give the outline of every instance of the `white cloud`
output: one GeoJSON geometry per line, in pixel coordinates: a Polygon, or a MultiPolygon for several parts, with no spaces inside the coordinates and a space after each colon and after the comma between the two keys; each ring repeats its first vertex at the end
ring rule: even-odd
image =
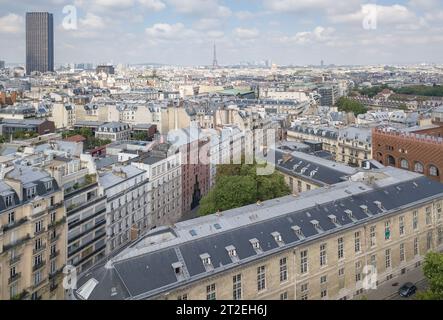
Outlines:
{"type": "Polygon", "coordinates": [[[80,28],[95,29],[104,29],[106,26],[106,24],[102,17],[96,15],[92,13],[86,13],[88,14],[84,18],[79,20],[80,26],[80,28]]]}
{"type": "Polygon", "coordinates": [[[264,7],[269,10],[279,12],[296,12],[313,11],[318,14],[319,10],[330,12],[339,11],[342,9],[347,9],[352,8],[360,2],[360,0],[263,0],[264,7]]]}
{"type": "Polygon", "coordinates": [[[361,6],[360,10],[351,13],[335,15],[330,18],[334,22],[362,22],[369,11],[370,12],[376,12],[377,20],[382,21],[387,24],[390,24],[402,22],[409,22],[416,18],[415,14],[406,7],[401,5],[397,5],[387,6],[372,4],[365,4],[361,6]]]}
{"type": "Polygon", "coordinates": [[[2,17],[0,17],[0,33],[19,33],[23,31],[24,29],[24,18],[21,16],[11,13],[8,14],[2,17]]]}
{"type": "Polygon", "coordinates": [[[307,44],[325,42],[331,40],[335,32],[335,29],[331,27],[326,28],[321,26],[317,26],[314,30],[310,31],[298,32],[294,36],[290,37],[284,37],[280,38],[280,42],[285,42],[299,44],[307,44]]]}
{"type": "Polygon", "coordinates": [[[257,29],[238,28],[237,28],[234,31],[235,36],[239,38],[240,39],[254,39],[258,37],[260,33],[259,32],[257,29]]]}
{"type": "Polygon", "coordinates": [[[146,8],[157,12],[162,10],[166,8],[166,5],[163,1],[159,0],[138,0],[138,1],[142,6],[146,8]]]}
{"type": "Polygon", "coordinates": [[[171,40],[185,40],[195,35],[195,32],[193,30],[185,28],[184,24],[180,23],[173,24],[163,23],[157,23],[150,27],[145,29],[145,32],[151,39],[156,40],[166,41],[171,40]]]}
{"type": "Polygon", "coordinates": [[[197,29],[201,30],[214,29],[220,27],[222,23],[219,19],[213,18],[203,18],[198,20],[194,23],[194,27],[197,29]]]}
{"type": "Polygon", "coordinates": [[[175,9],[178,13],[193,15],[209,17],[229,17],[232,13],[230,8],[220,4],[218,0],[167,0],[175,9]]]}

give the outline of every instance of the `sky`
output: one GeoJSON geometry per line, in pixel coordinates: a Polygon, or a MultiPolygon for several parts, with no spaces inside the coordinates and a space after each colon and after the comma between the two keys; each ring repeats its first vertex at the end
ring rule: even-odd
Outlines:
{"type": "Polygon", "coordinates": [[[55,34],[55,61],[60,64],[73,62],[110,63],[157,63],[179,65],[212,65],[213,45],[216,43],[219,65],[235,64],[244,61],[258,61],[269,60],[278,65],[318,65],[322,59],[326,64],[349,65],[384,64],[443,63],[443,0],[179,0],[0,0],[0,59],[10,63],[23,63],[25,59],[25,13],[29,11],[47,11],[54,14],[55,34]]]}

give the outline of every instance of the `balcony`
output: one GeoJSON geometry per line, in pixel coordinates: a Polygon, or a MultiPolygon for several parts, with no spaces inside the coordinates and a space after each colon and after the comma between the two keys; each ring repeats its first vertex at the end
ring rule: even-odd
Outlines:
{"type": "Polygon", "coordinates": [[[33,272],[34,272],[40,269],[45,266],[45,263],[47,263],[43,260],[37,264],[36,263],[33,267],[33,272]]]}
{"type": "Polygon", "coordinates": [[[8,231],[12,230],[20,226],[28,221],[28,219],[26,218],[24,218],[20,220],[10,224],[3,226],[4,227],[2,229],[4,233],[8,231]]]}
{"type": "Polygon", "coordinates": [[[34,236],[38,236],[41,235],[46,232],[46,228],[41,228],[40,230],[35,232],[34,235],[34,236]]]}
{"type": "Polygon", "coordinates": [[[57,221],[52,222],[48,225],[48,229],[52,229],[64,224],[66,221],[66,217],[63,217],[63,218],[57,221]]]}
{"type": "Polygon", "coordinates": [[[51,237],[50,239],[50,243],[52,243],[56,241],[60,238],[60,236],[58,233],[55,237],[51,237]]]}
{"type": "Polygon", "coordinates": [[[46,249],[46,244],[42,245],[40,247],[36,248],[33,249],[33,253],[34,255],[46,249]]]}
{"type": "Polygon", "coordinates": [[[3,251],[5,252],[10,250],[11,249],[21,245],[32,238],[30,236],[28,233],[26,236],[15,241],[9,244],[3,246],[3,251]]]}
{"type": "Polygon", "coordinates": [[[50,259],[53,259],[57,257],[60,253],[60,251],[58,250],[54,252],[51,252],[50,257],[50,259]]]}
{"type": "Polygon", "coordinates": [[[15,274],[9,278],[8,282],[8,286],[9,285],[13,283],[19,279],[21,278],[21,273],[17,273],[15,274]]]}
{"type": "Polygon", "coordinates": [[[21,255],[18,255],[10,259],[9,263],[10,265],[11,266],[17,263],[21,260],[21,255]]]}

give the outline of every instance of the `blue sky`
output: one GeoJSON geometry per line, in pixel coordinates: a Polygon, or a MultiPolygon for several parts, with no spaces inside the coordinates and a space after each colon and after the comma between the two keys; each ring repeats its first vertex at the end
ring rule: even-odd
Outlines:
{"type": "Polygon", "coordinates": [[[231,64],[243,61],[253,61],[270,60],[280,65],[289,64],[299,65],[319,64],[322,59],[327,63],[342,64],[381,64],[434,62],[443,64],[443,1],[437,0],[216,0],[0,0],[0,60],[20,63],[24,61],[25,49],[24,15],[26,11],[49,11],[55,15],[56,63],[79,62],[94,62],[133,63],[152,62],[187,65],[206,65],[211,63],[213,43],[217,43],[219,64],[231,64]],[[62,11],[68,5],[74,6],[77,12],[77,29],[66,28],[67,14],[62,11]]]}

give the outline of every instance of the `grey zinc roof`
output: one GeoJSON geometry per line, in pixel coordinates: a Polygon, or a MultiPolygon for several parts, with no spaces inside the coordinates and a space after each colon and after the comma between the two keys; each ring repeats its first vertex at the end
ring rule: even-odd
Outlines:
{"type": "Polygon", "coordinates": [[[381,174],[386,177],[373,187],[360,182],[344,182],[326,189],[318,189],[304,194],[297,198],[291,196],[265,202],[261,206],[253,205],[224,212],[221,216],[214,215],[180,223],[173,228],[176,237],[155,242],[149,235],[114,258],[105,266],[99,266],[88,275],[80,280],[80,286],[93,277],[99,282],[89,299],[111,299],[111,288],[117,291],[116,295],[128,299],[139,299],[148,298],[210,275],[235,267],[240,263],[247,263],[318,238],[389,214],[390,210],[410,206],[424,200],[443,195],[443,185],[424,177],[387,168],[381,174]],[[178,262],[182,263],[185,277],[179,280],[171,266],[178,262]],[[209,254],[214,270],[206,271],[201,259],[202,254],[209,254]],[[233,262],[225,248],[229,246],[235,246],[240,262],[233,262]],[[282,237],[284,245],[280,248],[271,234],[277,231],[282,237]],[[255,239],[259,241],[262,252],[257,253],[251,246],[250,239],[255,239]],[[302,230],[303,237],[299,237],[292,228],[297,226],[302,230]],[[330,216],[335,215],[338,224],[332,223],[330,216]],[[353,214],[352,220],[344,210],[351,210],[353,214]],[[313,220],[318,222],[320,229],[314,227],[313,220]],[[380,201],[383,207],[379,208],[374,201],[380,201]],[[367,206],[368,213],[363,212],[362,205],[367,206]],[[398,172],[398,178],[389,175],[398,172]],[[219,224],[220,228],[215,228],[215,224],[219,224]]]}
{"type": "Polygon", "coordinates": [[[289,154],[291,158],[285,162],[283,158],[285,153],[280,151],[276,151],[275,163],[278,170],[279,170],[286,174],[296,177],[301,177],[323,185],[330,185],[342,182],[350,175],[354,174],[358,171],[353,168],[331,161],[318,157],[299,152],[293,152],[289,154]]]}

